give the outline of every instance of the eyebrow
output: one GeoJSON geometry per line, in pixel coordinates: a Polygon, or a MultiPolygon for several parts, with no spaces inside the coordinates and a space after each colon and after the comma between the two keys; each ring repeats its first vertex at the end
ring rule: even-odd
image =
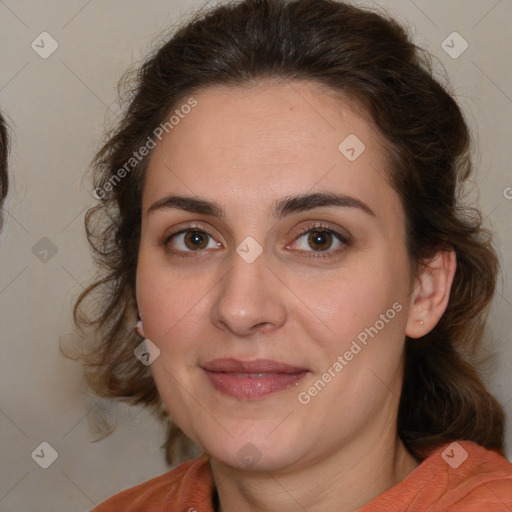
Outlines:
{"type": "MultiPolygon", "coordinates": [[[[376,216],[370,207],[358,199],[350,196],[334,194],[334,193],[322,192],[324,193],[313,193],[286,197],[276,202],[272,210],[272,215],[279,220],[291,214],[310,210],[322,207],[335,207],[352,208],[357,209],[371,216],[376,216]]],[[[216,202],[189,196],[171,195],[163,198],[157,201],[150,206],[147,211],[148,214],[156,211],[170,209],[178,209],[193,213],[212,216],[220,218],[224,217],[225,213],[222,207],[216,202]]]]}

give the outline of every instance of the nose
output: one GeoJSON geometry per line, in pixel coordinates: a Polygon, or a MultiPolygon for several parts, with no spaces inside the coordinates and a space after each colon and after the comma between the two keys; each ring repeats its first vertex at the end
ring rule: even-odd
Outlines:
{"type": "Polygon", "coordinates": [[[267,264],[264,252],[255,261],[248,263],[238,253],[234,252],[232,258],[232,265],[217,289],[218,295],[215,300],[211,311],[213,323],[220,328],[242,337],[247,337],[253,334],[266,332],[281,327],[286,321],[287,310],[285,302],[284,286],[267,264]]]}

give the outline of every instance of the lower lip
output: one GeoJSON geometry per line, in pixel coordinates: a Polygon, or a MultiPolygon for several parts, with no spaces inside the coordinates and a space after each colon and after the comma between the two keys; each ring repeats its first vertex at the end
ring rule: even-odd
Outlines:
{"type": "Polygon", "coordinates": [[[247,399],[260,398],[286,389],[298,383],[308,372],[304,371],[296,373],[267,373],[263,376],[259,377],[255,373],[251,378],[247,374],[216,372],[204,370],[214,388],[222,393],[235,398],[247,399]]]}

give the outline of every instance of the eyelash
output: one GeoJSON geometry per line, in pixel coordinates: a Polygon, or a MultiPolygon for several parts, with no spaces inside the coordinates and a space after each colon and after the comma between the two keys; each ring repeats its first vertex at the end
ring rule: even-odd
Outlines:
{"type": "MultiPolygon", "coordinates": [[[[295,242],[308,233],[316,231],[329,233],[345,246],[343,248],[333,251],[329,249],[322,251],[304,251],[312,254],[306,256],[311,259],[318,259],[331,258],[345,250],[349,246],[349,242],[346,237],[326,225],[317,222],[316,224],[309,226],[299,233],[294,240],[295,242]]],[[[190,232],[196,232],[209,237],[214,238],[209,233],[197,226],[192,225],[173,233],[165,238],[164,243],[167,252],[173,255],[186,258],[191,257],[198,253],[204,252],[204,250],[190,251],[175,250],[170,248],[169,245],[170,241],[175,237],[190,232]]]]}

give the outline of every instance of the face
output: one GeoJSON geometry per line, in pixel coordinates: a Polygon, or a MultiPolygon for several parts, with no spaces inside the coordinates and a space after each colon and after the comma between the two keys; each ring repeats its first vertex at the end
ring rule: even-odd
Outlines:
{"type": "Polygon", "coordinates": [[[368,443],[387,432],[396,435],[395,419],[401,382],[401,364],[410,299],[411,279],[405,241],[405,221],[399,198],[386,180],[384,155],[376,129],[345,102],[317,84],[302,82],[264,82],[248,87],[214,87],[193,94],[197,104],[159,143],[152,154],[143,191],[143,218],[137,274],[137,300],[145,334],[161,351],[151,367],[158,389],[171,416],[186,434],[215,458],[236,468],[253,467],[271,470],[307,465],[357,441],[368,443]]]}

